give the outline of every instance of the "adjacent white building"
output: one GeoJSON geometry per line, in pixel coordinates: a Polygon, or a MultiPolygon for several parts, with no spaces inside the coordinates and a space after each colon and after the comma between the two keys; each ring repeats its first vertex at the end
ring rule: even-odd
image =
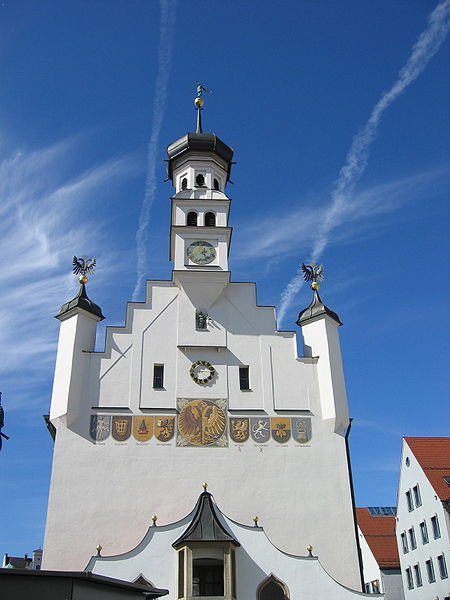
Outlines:
{"type": "Polygon", "coordinates": [[[367,593],[374,594],[384,593],[386,600],[404,600],[404,596],[398,551],[395,533],[395,523],[396,507],[369,507],[367,508],[357,508],[357,519],[363,565],[364,583],[364,588],[367,593]]]}
{"type": "MultiPolygon", "coordinates": [[[[361,594],[362,583],[346,439],[350,427],[339,339],[340,318],[323,304],[315,285],[310,305],[298,315],[299,331],[278,331],[274,307],[257,305],[255,283],[233,283],[227,262],[231,247],[230,200],[226,193],[232,165],[233,150],[215,135],[202,132],[200,123],[195,133],[189,133],[168,147],[168,175],[176,191],[171,199],[170,260],[174,263],[171,281],[147,281],[144,301],[128,303],[124,325],[107,327],[104,351],[94,352],[97,324],[103,317],[101,309],[89,299],[84,282],[77,297],[63,306],[57,317],[61,323],[49,420],[56,433],[42,568],[67,570],[88,569],[130,581],[142,576],[156,586],[170,589],[170,599],[198,597],[211,578],[220,592],[215,597],[243,600],[273,598],[351,598],[361,594]],[[189,524],[202,482],[207,482],[221,511],[214,512],[230,539],[217,540],[212,533],[185,544],[183,552],[175,542],[189,524]],[[102,556],[91,560],[98,544],[102,546],[102,556]]],[[[208,492],[201,498],[212,507],[208,492]]]]}
{"type": "Polygon", "coordinates": [[[450,438],[429,438],[407,437],[403,441],[398,496],[398,504],[396,533],[406,599],[428,600],[448,600],[450,596],[450,581],[449,577],[450,553],[450,438]]]}

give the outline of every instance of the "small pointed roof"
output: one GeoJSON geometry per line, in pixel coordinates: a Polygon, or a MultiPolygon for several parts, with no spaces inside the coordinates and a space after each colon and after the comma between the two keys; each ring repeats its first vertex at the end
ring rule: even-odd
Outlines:
{"type": "Polygon", "coordinates": [[[68,302],[62,305],[60,310],[56,317],[56,318],[60,318],[61,316],[75,308],[80,308],[94,315],[99,318],[100,321],[104,319],[101,308],[96,304],[91,301],[87,295],[85,284],[81,283],[79,292],[78,292],[77,296],[68,302]]]}
{"type": "Polygon", "coordinates": [[[309,306],[300,312],[296,321],[297,325],[301,326],[305,324],[318,316],[326,314],[336,322],[339,326],[343,324],[342,323],[339,318],[337,314],[326,306],[321,299],[319,293],[317,289],[313,289],[313,297],[312,301],[309,306]]]}
{"type": "Polygon", "coordinates": [[[191,542],[230,542],[237,546],[241,544],[234,538],[232,532],[227,529],[221,522],[218,516],[219,511],[214,502],[210,493],[204,490],[200,496],[195,507],[193,519],[187,528],[179,538],[172,544],[174,548],[178,548],[182,545],[191,542]]]}

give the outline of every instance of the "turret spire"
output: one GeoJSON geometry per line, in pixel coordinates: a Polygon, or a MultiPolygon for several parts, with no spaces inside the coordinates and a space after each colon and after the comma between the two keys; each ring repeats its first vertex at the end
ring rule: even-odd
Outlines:
{"type": "Polygon", "coordinates": [[[197,118],[196,133],[199,134],[203,133],[202,126],[202,122],[201,113],[204,103],[203,92],[210,93],[210,91],[200,83],[198,81],[196,85],[197,94],[194,100],[194,103],[196,107],[197,113],[197,118]]]}

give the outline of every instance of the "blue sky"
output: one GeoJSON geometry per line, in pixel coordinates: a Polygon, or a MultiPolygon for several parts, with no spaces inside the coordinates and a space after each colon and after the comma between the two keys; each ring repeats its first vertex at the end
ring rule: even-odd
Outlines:
{"type": "Polygon", "coordinates": [[[0,5],[0,247],[2,255],[0,317],[0,384],[6,416],[5,432],[11,436],[0,454],[1,508],[0,553],[22,554],[42,544],[53,445],[41,417],[48,411],[59,323],[53,317],[61,304],[74,296],[78,287],[70,269],[73,254],[96,256],[98,267],[88,292],[106,314],[97,343],[101,349],[106,324],[123,324],[126,300],[143,299],[142,277],[170,279],[168,248],[170,183],[165,182],[165,147],[194,126],[194,82],[199,79],[213,91],[206,98],[203,124],[234,148],[231,224],[234,228],[230,259],[234,281],[257,281],[259,304],[276,305],[281,328],[292,329],[299,310],[309,304],[310,290],[295,279],[300,262],[315,256],[326,266],[321,296],[345,324],[340,331],[352,423],[351,444],[357,503],[361,505],[395,505],[401,436],[448,436],[449,415],[447,341],[449,140],[449,2],[419,0],[329,0],[227,2],[158,0],[51,1],[3,0],[0,5]]]}

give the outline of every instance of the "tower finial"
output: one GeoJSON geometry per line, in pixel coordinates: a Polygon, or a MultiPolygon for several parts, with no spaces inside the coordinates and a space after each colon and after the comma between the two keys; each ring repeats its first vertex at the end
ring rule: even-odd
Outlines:
{"type": "Polygon", "coordinates": [[[202,110],[204,103],[203,92],[210,93],[211,91],[198,82],[196,82],[196,88],[197,94],[194,100],[195,105],[197,110],[197,120],[196,133],[203,133],[202,128],[201,110],[202,110]]]}
{"type": "Polygon", "coordinates": [[[87,273],[92,274],[94,271],[96,264],[96,258],[89,258],[85,256],[78,258],[75,255],[73,258],[73,273],[76,275],[81,274],[79,278],[79,282],[83,285],[88,282],[87,273]]]}
{"type": "Polygon", "coordinates": [[[304,280],[307,282],[312,281],[310,288],[314,291],[319,291],[320,283],[323,279],[323,265],[314,265],[316,264],[309,265],[305,265],[305,263],[302,263],[302,270],[304,274],[304,280]]]}

